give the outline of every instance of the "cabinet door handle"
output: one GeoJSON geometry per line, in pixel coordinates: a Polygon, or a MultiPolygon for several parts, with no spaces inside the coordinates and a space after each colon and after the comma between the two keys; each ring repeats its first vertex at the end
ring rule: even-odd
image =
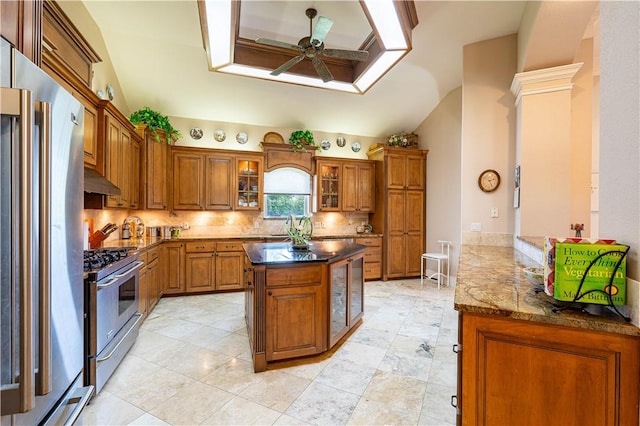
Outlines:
{"type": "Polygon", "coordinates": [[[455,353],[457,353],[461,352],[462,349],[461,344],[454,344],[452,347],[452,351],[455,353]]]}
{"type": "Polygon", "coordinates": [[[267,295],[268,294],[270,296],[272,296],[272,291],[268,291],[267,295]]]}
{"type": "Polygon", "coordinates": [[[457,395],[453,395],[452,394],[450,403],[452,407],[457,408],[457,402],[458,404],[457,395]]]}

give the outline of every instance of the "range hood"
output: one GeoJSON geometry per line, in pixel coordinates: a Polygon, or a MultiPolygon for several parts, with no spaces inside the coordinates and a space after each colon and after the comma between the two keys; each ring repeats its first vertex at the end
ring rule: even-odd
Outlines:
{"type": "Polygon", "coordinates": [[[84,170],[84,192],[88,193],[92,193],[110,195],[121,195],[121,190],[116,186],[108,180],[93,169],[85,167],[84,170]]]}

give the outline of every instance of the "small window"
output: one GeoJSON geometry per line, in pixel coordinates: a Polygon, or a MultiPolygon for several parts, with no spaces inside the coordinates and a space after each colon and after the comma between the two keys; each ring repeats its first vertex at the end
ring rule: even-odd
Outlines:
{"type": "Polygon", "coordinates": [[[311,176],[306,172],[293,168],[280,168],[273,171],[264,173],[264,218],[285,218],[291,214],[298,216],[308,216],[310,212],[311,182],[311,176]]]}

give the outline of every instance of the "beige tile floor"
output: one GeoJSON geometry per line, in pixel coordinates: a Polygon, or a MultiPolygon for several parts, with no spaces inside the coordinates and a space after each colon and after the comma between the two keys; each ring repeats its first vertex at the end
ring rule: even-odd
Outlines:
{"type": "Polygon", "coordinates": [[[457,313],[453,309],[453,287],[437,289],[435,283],[427,282],[422,288],[418,279],[381,282],[377,281],[365,283],[365,316],[362,325],[330,358],[314,363],[253,374],[244,316],[244,295],[240,293],[163,298],[142,326],[138,340],[103,390],[84,411],[83,424],[116,425],[247,425],[251,424],[278,425],[370,425],[385,424],[455,425],[455,410],[450,404],[450,397],[456,393],[456,358],[451,348],[457,339],[457,313]]]}

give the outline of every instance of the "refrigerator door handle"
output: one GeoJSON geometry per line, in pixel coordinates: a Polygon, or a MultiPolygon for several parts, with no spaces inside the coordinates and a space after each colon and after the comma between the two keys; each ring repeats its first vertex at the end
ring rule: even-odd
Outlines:
{"type": "Polygon", "coordinates": [[[32,128],[31,118],[32,104],[30,90],[20,89],[0,88],[0,108],[2,114],[19,116],[19,140],[17,146],[19,154],[18,161],[19,195],[18,200],[19,224],[17,234],[11,237],[18,239],[19,276],[18,274],[19,293],[15,309],[19,312],[17,360],[19,378],[18,383],[6,388],[1,391],[2,406],[1,415],[20,413],[28,411],[35,407],[35,377],[33,368],[34,350],[32,342],[33,325],[32,320],[32,287],[33,272],[32,245],[32,236],[30,213],[32,209],[31,195],[32,181],[31,174],[32,154],[30,141],[32,128]]]}
{"type": "Polygon", "coordinates": [[[35,116],[40,125],[39,142],[40,169],[39,174],[40,195],[39,204],[39,271],[39,306],[38,325],[39,329],[38,342],[38,368],[36,376],[36,395],[43,395],[52,391],[51,324],[51,279],[50,256],[50,244],[51,202],[50,198],[51,188],[50,176],[51,152],[51,104],[47,102],[35,102],[35,116]]]}

